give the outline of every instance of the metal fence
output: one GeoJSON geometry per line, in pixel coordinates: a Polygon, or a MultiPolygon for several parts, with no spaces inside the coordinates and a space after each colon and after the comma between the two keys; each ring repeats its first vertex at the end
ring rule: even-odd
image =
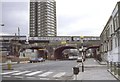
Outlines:
{"type": "Polygon", "coordinates": [[[120,62],[107,62],[107,66],[110,72],[116,76],[120,79],[120,62]]]}

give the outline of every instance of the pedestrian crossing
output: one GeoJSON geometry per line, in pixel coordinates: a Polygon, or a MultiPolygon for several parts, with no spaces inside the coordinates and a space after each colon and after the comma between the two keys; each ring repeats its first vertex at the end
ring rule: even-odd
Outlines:
{"type": "Polygon", "coordinates": [[[8,71],[1,73],[0,74],[1,75],[4,77],[7,77],[5,76],[10,77],[20,77],[18,76],[27,77],[32,77],[30,78],[38,76],[36,77],[45,77],[43,78],[48,77],[57,78],[61,78],[61,77],[66,75],[68,73],[64,72],[60,72],[52,71],[48,71],[42,70],[44,71],[39,70],[35,71],[28,71],[26,70],[22,71],[18,70],[20,71],[8,71]]]}
{"type": "Polygon", "coordinates": [[[40,73],[42,73],[42,71],[37,71],[30,73],[24,75],[29,76],[30,76],[40,73]]]}
{"type": "Polygon", "coordinates": [[[17,72],[20,72],[18,71],[9,71],[11,72],[6,72],[0,74],[2,75],[9,74],[17,72]]]}
{"type": "Polygon", "coordinates": [[[11,75],[21,75],[29,72],[31,71],[22,71],[24,72],[19,72],[11,75]]]}
{"type": "Polygon", "coordinates": [[[37,76],[45,77],[53,73],[54,72],[48,72],[44,73],[40,75],[37,76]]]}
{"type": "Polygon", "coordinates": [[[65,72],[60,72],[62,73],[59,73],[53,76],[53,77],[58,78],[63,77],[61,76],[65,75],[65,72]]]}

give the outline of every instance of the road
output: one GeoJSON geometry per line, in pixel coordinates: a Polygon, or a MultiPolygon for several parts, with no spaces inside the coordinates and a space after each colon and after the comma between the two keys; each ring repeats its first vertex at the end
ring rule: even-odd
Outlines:
{"type": "Polygon", "coordinates": [[[46,60],[45,62],[35,63],[30,63],[20,64],[16,64],[12,65],[13,70],[3,70],[2,77],[3,80],[68,80],[73,79],[73,75],[72,68],[73,67],[77,65],[77,62],[75,60],[71,60],[57,61],[50,61],[46,60]]]}

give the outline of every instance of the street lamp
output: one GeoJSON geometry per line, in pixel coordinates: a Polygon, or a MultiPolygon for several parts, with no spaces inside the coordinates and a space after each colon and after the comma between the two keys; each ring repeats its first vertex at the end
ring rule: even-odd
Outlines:
{"type": "Polygon", "coordinates": [[[82,53],[82,72],[84,72],[84,59],[83,46],[83,40],[84,36],[80,36],[81,41],[82,53]]]}

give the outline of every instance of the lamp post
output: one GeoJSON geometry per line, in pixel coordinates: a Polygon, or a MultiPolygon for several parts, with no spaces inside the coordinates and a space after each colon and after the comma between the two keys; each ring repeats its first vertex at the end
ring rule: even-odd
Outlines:
{"type": "Polygon", "coordinates": [[[82,72],[84,72],[84,59],[83,46],[83,40],[84,36],[80,36],[81,40],[82,52],[82,72]]]}

